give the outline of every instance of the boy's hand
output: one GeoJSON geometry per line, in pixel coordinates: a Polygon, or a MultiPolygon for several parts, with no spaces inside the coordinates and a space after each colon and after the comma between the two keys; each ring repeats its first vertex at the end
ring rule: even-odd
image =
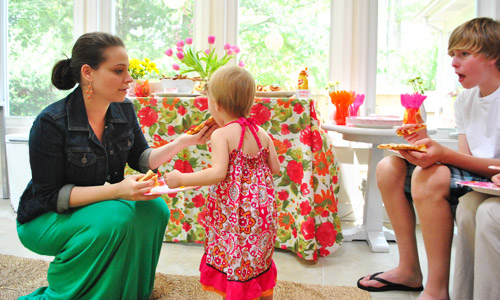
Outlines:
{"type": "Polygon", "coordinates": [[[493,178],[491,179],[494,184],[498,186],[500,186],[500,174],[497,174],[491,177],[493,178]]]}
{"type": "Polygon", "coordinates": [[[413,164],[421,167],[426,168],[440,161],[444,151],[443,146],[433,140],[429,138],[425,138],[417,141],[415,144],[425,144],[427,147],[427,152],[424,152],[400,150],[399,153],[409,162],[413,164]]]}
{"type": "Polygon", "coordinates": [[[177,170],[174,170],[168,173],[165,173],[163,177],[164,177],[165,182],[170,189],[176,188],[182,186],[181,181],[182,173],[177,170]]]}
{"type": "MultiPolygon", "coordinates": [[[[429,138],[429,137],[426,126],[422,128],[417,131],[410,134],[406,134],[402,137],[409,142],[411,144],[415,144],[416,142],[425,138],[429,138]]],[[[409,124],[411,125],[404,125],[396,129],[396,131],[400,131],[405,132],[404,128],[405,129],[410,129],[416,125],[412,124],[409,124]]]]}

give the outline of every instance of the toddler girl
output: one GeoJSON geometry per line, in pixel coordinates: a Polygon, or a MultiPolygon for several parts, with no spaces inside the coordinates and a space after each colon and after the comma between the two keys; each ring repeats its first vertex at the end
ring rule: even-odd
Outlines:
{"type": "Polygon", "coordinates": [[[242,67],[222,67],[213,74],[208,84],[208,109],[220,127],[211,134],[212,152],[212,167],[195,173],[181,173],[176,170],[164,175],[168,187],[211,185],[206,205],[205,244],[205,253],[200,264],[200,279],[203,289],[216,292],[226,299],[273,299],[273,289],[276,283],[277,270],[272,258],[276,238],[277,224],[277,205],[275,200],[272,174],[279,173],[279,161],[270,136],[251,119],[247,118],[254,103],[255,91],[255,83],[251,74],[242,67]]]}

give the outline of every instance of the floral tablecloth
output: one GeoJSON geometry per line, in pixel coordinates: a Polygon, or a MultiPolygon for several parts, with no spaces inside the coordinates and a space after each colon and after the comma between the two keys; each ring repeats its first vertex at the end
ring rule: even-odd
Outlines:
{"type": "MultiPolygon", "coordinates": [[[[269,98],[257,98],[250,115],[272,136],[281,164],[281,173],[274,176],[279,210],[278,222],[280,227],[277,235],[276,248],[292,251],[305,260],[317,260],[318,256],[326,256],[334,252],[342,242],[341,225],[337,208],[340,176],[338,161],[328,134],[321,128],[314,100],[309,99],[269,98]]],[[[198,124],[209,117],[207,98],[149,97],[133,99],[138,118],[146,138],[153,148],[169,143],[192,126],[198,124]]],[[[204,230],[198,221],[204,215],[203,208],[209,187],[162,196],[171,209],[171,218],[166,233],[166,240],[176,242],[194,242],[203,243],[205,237],[204,230]]],[[[171,162],[159,168],[161,174],[176,168],[182,172],[191,172],[203,169],[210,165],[210,144],[189,147],[173,158],[171,162]]]]}

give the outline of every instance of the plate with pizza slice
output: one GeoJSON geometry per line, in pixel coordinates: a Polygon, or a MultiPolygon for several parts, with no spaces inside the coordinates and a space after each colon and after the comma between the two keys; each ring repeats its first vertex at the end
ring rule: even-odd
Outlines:
{"type": "Polygon", "coordinates": [[[469,181],[468,181],[458,181],[457,184],[470,187],[475,191],[487,194],[498,196],[500,196],[500,187],[496,185],[492,182],[469,181]]]}
{"type": "Polygon", "coordinates": [[[183,186],[176,188],[171,189],[168,186],[165,182],[163,177],[157,179],[158,185],[154,186],[148,193],[145,193],[145,195],[154,195],[169,194],[176,193],[188,190],[195,189],[199,188],[199,186],[186,186],[188,187],[183,186]]]}
{"type": "Polygon", "coordinates": [[[424,144],[418,145],[404,144],[391,143],[387,144],[381,144],[377,146],[378,149],[397,150],[408,150],[422,152],[427,152],[427,146],[424,144]]]}

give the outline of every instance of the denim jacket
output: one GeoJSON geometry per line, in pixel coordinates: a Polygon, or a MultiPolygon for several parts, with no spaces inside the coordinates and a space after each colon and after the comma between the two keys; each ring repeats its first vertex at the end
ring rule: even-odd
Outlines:
{"type": "Polygon", "coordinates": [[[149,167],[149,156],[152,150],[147,143],[138,122],[133,104],[127,99],[123,102],[111,102],[105,117],[105,126],[101,143],[90,126],[84,104],[81,87],[77,88],[65,98],[48,106],[37,116],[32,126],[29,138],[29,150],[32,178],[21,197],[19,206],[17,219],[20,224],[25,223],[48,211],[60,213],[68,211],[71,189],[75,186],[91,186],[102,185],[106,182],[117,183],[124,179],[124,171],[126,163],[132,168],[145,174],[149,167]]]}

